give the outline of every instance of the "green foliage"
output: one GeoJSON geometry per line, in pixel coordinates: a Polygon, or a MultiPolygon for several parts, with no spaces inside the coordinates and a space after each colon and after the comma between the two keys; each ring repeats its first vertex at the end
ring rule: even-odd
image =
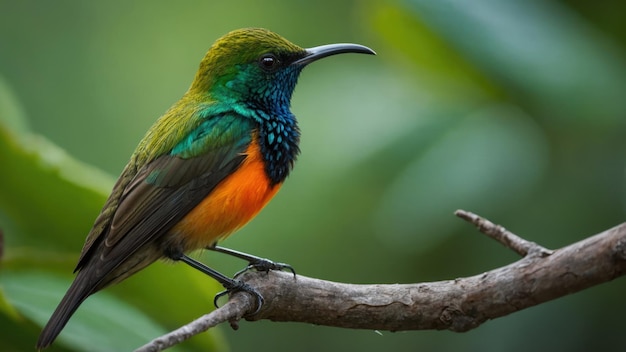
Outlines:
{"type": "MultiPolygon", "coordinates": [[[[226,246],[290,263],[303,275],[352,282],[413,282],[444,279],[476,274],[518,259],[451,215],[457,207],[475,211],[540,244],[555,249],[624,221],[626,117],[626,34],[621,7],[576,1],[458,1],[446,0],[281,2],[137,2],[51,3],[31,1],[0,1],[0,74],[6,78],[0,86],[0,228],[4,230],[6,242],[0,269],[0,350],[32,349],[40,326],[68,285],[83,240],[119,172],[146,129],[187,89],[203,54],[214,39],[237,27],[264,26],[305,47],[335,42],[357,42],[374,48],[379,56],[341,55],[304,69],[291,106],[302,127],[302,154],[281,192],[251,224],[225,242],[226,246]]],[[[234,350],[367,351],[392,350],[435,350],[494,351],[623,349],[624,280],[619,280],[491,322],[465,334],[443,332],[380,333],[268,322],[242,323],[240,331],[222,330],[234,350]]],[[[92,296],[70,322],[57,347],[81,351],[71,326],[90,326],[105,307],[126,307],[119,321],[95,326],[88,332],[101,341],[126,333],[134,346],[166,329],[171,329],[210,310],[217,285],[184,266],[158,263],[119,285],[92,296]]],[[[224,349],[221,334],[215,332],[196,337],[182,346],[182,350],[224,349]]],[[[241,268],[242,263],[213,253],[205,255],[211,266],[228,274],[241,268]]]]}
{"type": "MultiPolygon", "coordinates": [[[[64,333],[59,339],[60,344],[80,350],[100,351],[123,350],[128,351],[140,346],[152,337],[162,335],[166,330],[158,325],[139,310],[108,294],[103,294],[94,297],[82,306],[71,323],[67,325],[64,333]]],[[[57,305],[60,297],[67,288],[67,280],[38,272],[21,271],[16,274],[4,273],[0,279],[0,283],[10,300],[10,303],[26,317],[41,326],[47,322],[51,312],[57,305]]]]}

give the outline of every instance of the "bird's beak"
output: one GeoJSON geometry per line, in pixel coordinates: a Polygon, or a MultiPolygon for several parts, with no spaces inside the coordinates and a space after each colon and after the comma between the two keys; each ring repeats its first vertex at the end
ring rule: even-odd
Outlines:
{"type": "Polygon", "coordinates": [[[324,45],[306,49],[306,56],[293,62],[292,65],[304,66],[314,61],[333,55],[344,53],[357,53],[375,55],[376,53],[371,49],[365,46],[356,44],[346,43],[339,44],[334,44],[324,45]]]}

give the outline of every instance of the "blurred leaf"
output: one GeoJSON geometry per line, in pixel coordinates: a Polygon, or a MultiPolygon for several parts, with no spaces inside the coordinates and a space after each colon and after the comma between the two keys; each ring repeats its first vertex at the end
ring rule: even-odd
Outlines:
{"type": "MultiPolygon", "coordinates": [[[[98,213],[113,182],[111,177],[92,167],[73,159],[62,150],[42,137],[25,131],[14,131],[12,126],[18,125],[23,126],[17,119],[3,115],[0,119],[0,163],[8,166],[0,175],[0,223],[5,233],[6,245],[7,249],[16,245],[39,247],[48,249],[59,248],[77,250],[81,247],[82,241],[98,213]],[[7,126],[7,121],[15,121],[7,126]]],[[[9,99],[5,95],[2,100],[9,99]]]]}
{"type": "Polygon", "coordinates": [[[380,205],[378,216],[379,235],[389,244],[400,249],[427,251],[435,244],[446,238],[441,234],[453,234],[456,226],[467,226],[459,222],[449,221],[455,209],[467,207],[482,212],[488,212],[516,206],[540,180],[548,165],[548,145],[542,132],[529,116],[511,106],[493,106],[473,113],[460,120],[455,127],[447,131],[422,154],[417,157],[396,179],[389,187],[380,205]]]}
{"type": "Polygon", "coordinates": [[[18,312],[10,303],[7,299],[6,295],[1,285],[0,288],[0,312],[12,319],[16,320],[20,317],[18,312]]]}
{"type": "MultiPolygon", "coordinates": [[[[80,350],[89,351],[129,351],[142,345],[153,338],[163,334],[167,331],[159,326],[137,309],[104,292],[93,296],[83,303],[75,315],[75,319],[70,320],[58,339],[59,342],[80,350]]],[[[41,325],[46,323],[52,310],[56,307],[60,298],[65,292],[69,284],[68,280],[55,276],[38,272],[4,272],[0,277],[0,283],[6,293],[8,301],[18,309],[24,316],[41,325]]]]}
{"type": "Polygon", "coordinates": [[[407,7],[419,18],[444,37],[469,60],[494,79],[514,89],[522,90],[547,113],[546,117],[566,120],[570,122],[586,123],[592,120],[604,124],[613,123],[622,118],[626,112],[626,100],[621,98],[626,90],[626,63],[623,52],[605,37],[601,36],[579,17],[557,2],[532,0],[520,1],[481,0],[475,1],[443,0],[439,1],[419,0],[406,0],[407,7]]]}
{"type": "MultiPolygon", "coordinates": [[[[497,97],[503,95],[501,88],[464,56],[460,53],[437,32],[431,28],[420,18],[393,2],[371,2],[371,15],[373,25],[377,31],[385,40],[382,44],[397,51],[401,54],[396,60],[403,64],[402,68],[406,76],[420,81],[423,85],[428,87],[430,94],[442,95],[442,99],[462,100],[483,99],[490,97],[497,97]]],[[[384,47],[378,49],[381,54],[381,60],[393,60],[392,51],[384,47]]]]}

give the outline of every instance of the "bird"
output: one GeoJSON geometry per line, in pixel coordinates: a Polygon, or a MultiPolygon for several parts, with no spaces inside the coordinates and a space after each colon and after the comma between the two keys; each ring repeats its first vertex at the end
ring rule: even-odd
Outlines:
{"type": "Polygon", "coordinates": [[[157,260],[180,261],[204,272],[222,284],[228,291],[244,290],[256,295],[259,309],[263,299],[254,289],[239,281],[232,279],[189,257],[187,253],[202,249],[211,249],[248,260],[251,266],[263,270],[291,268],[290,266],[217,246],[217,242],[239,229],[249,221],[272,199],[292,170],[299,151],[300,132],[296,118],[290,110],[291,98],[302,69],[312,62],[336,54],[347,53],[376,54],[373,50],[363,45],[347,43],[323,45],[305,49],[292,43],[278,34],[264,28],[243,28],[228,33],[214,42],[202,60],[191,86],[151,127],[140,142],[121,173],[85,241],[75,269],[75,278],[40,334],[36,347],[41,350],[51,345],[83,301],[96,292],[125,279],[157,260]]]}

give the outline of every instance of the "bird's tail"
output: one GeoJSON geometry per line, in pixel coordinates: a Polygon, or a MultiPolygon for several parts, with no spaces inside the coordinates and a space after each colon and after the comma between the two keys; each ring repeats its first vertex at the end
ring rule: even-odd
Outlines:
{"type": "MultiPolygon", "coordinates": [[[[108,286],[119,282],[160,258],[162,252],[156,250],[152,247],[144,247],[139,255],[137,252],[123,253],[114,252],[109,254],[113,259],[104,256],[98,251],[92,254],[89,262],[81,266],[73,282],[43,329],[36,344],[38,351],[51,345],[77,309],[84,300],[92,294],[108,286]],[[131,259],[127,258],[132,255],[131,259]]],[[[124,249],[129,246],[117,246],[124,249]]]]}
{"type": "Polygon", "coordinates": [[[95,292],[92,285],[89,285],[89,275],[84,271],[79,271],[75,279],[45,326],[42,331],[37,342],[36,347],[39,351],[51,345],[82,302],[90,295],[95,292]]]}

